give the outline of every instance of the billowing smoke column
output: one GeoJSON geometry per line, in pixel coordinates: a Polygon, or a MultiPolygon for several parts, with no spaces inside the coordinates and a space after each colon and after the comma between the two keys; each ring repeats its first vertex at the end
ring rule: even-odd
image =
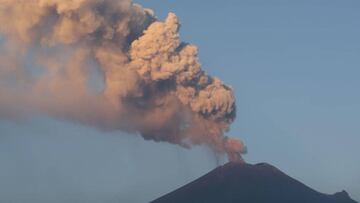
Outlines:
{"type": "Polygon", "coordinates": [[[15,118],[39,113],[96,127],[103,130],[120,130],[141,135],[144,139],[172,143],[188,148],[194,145],[208,145],[218,153],[227,153],[230,160],[239,160],[246,150],[241,141],[224,136],[236,115],[235,99],[232,89],[222,83],[219,79],[209,76],[202,70],[197,58],[198,51],[195,46],[181,42],[178,34],[180,26],[177,16],[171,12],[163,23],[158,21],[151,10],[146,9],[128,0],[0,0],[0,86],[0,118],[15,118]]]}

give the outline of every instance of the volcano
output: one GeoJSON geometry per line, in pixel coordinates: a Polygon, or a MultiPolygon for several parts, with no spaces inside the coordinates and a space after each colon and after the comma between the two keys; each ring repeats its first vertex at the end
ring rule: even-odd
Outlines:
{"type": "Polygon", "coordinates": [[[290,177],[275,167],[265,163],[257,164],[254,165],[236,162],[230,162],[215,169],[207,174],[188,184],[151,202],[152,203],[357,203],[349,197],[349,195],[344,191],[331,195],[323,194],[316,191],[296,180],[290,177]]]}

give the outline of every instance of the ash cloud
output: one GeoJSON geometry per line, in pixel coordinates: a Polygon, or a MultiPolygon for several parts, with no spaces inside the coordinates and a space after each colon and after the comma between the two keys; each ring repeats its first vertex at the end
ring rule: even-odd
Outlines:
{"type": "Polygon", "coordinates": [[[141,135],[144,139],[175,144],[188,148],[194,145],[207,145],[219,153],[227,153],[230,160],[242,159],[240,155],[246,151],[241,141],[224,135],[229,129],[236,116],[235,98],[232,89],[217,78],[207,75],[202,69],[197,57],[198,51],[195,46],[181,41],[179,37],[180,22],[173,12],[162,22],[157,19],[152,11],[126,0],[0,0],[0,34],[4,37],[0,52],[0,117],[5,118],[27,116],[36,113],[49,115],[55,118],[68,120],[110,131],[118,130],[141,135]],[[101,80],[101,88],[93,86],[96,80],[101,80]]]}

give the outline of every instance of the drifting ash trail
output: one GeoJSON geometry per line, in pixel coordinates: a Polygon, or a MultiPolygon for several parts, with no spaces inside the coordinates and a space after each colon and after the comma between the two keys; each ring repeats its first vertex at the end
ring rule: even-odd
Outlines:
{"type": "Polygon", "coordinates": [[[39,113],[112,131],[119,130],[140,135],[149,140],[172,143],[189,148],[194,145],[208,145],[217,153],[227,153],[230,160],[241,159],[240,154],[245,153],[246,149],[240,140],[224,136],[236,116],[235,96],[232,89],[217,78],[207,75],[202,69],[197,57],[198,51],[195,46],[181,41],[179,35],[180,24],[175,13],[170,13],[164,22],[158,21],[150,9],[145,9],[129,0],[0,0],[0,32],[5,40],[0,50],[0,117],[6,118],[23,116],[39,113]],[[94,74],[97,81],[101,80],[101,88],[94,88],[94,74]]]}

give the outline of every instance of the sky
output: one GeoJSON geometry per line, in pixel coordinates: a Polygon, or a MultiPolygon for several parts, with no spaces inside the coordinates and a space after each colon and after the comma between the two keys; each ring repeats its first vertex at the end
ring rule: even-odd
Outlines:
{"type": "MultiPolygon", "coordinates": [[[[182,23],[181,34],[182,40],[197,45],[200,53],[199,57],[205,71],[220,78],[234,88],[237,98],[238,115],[228,134],[242,139],[249,149],[244,158],[248,163],[268,162],[293,177],[321,192],[332,193],[346,189],[355,200],[360,201],[360,135],[360,96],[358,89],[360,85],[358,78],[360,74],[360,0],[306,0],[302,1],[278,0],[226,0],[198,1],[136,0],[142,5],[153,9],[160,20],[164,19],[168,12],[175,12],[182,23]]],[[[167,193],[215,168],[217,163],[212,152],[205,148],[199,147],[189,150],[167,144],[144,141],[140,137],[117,132],[101,132],[95,129],[39,115],[27,121],[0,121],[0,202],[146,202],[167,193]]]]}

